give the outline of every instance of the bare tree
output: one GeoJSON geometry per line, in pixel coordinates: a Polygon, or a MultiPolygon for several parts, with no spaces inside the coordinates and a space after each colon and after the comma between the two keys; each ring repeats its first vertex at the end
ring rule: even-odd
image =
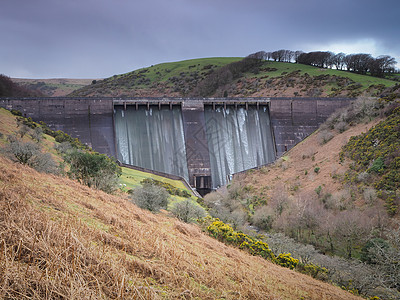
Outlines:
{"type": "Polygon", "coordinates": [[[262,60],[266,59],[266,57],[267,55],[265,51],[260,51],[256,52],[247,56],[250,58],[253,58],[262,60]]]}
{"type": "Polygon", "coordinates": [[[298,50],[294,52],[294,58],[293,56],[295,63],[298,63],[298,59],[300,55],[304,53],[303,51],[298,50]]]}
{"type": "Polygon", "coordinates": [[[391,73],[394,69],[394,67],[397,62],[396,62],[395,58],[391,57],[387,55],[383,55],[373,59],[371,59],[369,69],[371,73],[372,76],[382,77],[387,73],[391,73]]]}
{"type": "Polygon", "coordinates": [[[346,55],[342,52],[339,53],[334,55],[333,55],[331,59],[332,63],[335,67],[336,69],[341,70],[342,70],[345,64],[344,59],[346,55]]]}
{"type": "Polygon", "coordinates": [[[346,250],[346,256],[351,259],[352,253],[354,247],[364,242],[372,228],[370,220],[363,215],[360,211],[356,210],[347,210],[339,213],[336,218],[335,231],[334,233],[336,237],[338,242],[344,246],[346,250]]]}

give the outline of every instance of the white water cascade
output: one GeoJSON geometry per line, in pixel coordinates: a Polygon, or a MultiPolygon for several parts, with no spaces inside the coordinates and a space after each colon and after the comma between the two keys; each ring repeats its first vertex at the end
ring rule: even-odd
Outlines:
{"type": "Polygon", "coordinates": [[[246,110],[243,106],[236,109],[219,107],[213,108],[209,106],[205,108],[206,132],[210,156],[211,169],[213,188],[227,184],[228,177],[232,174],[272,162],[275,158],[275,150],[271,130],[269,112],[267,107],[262,107],[258,109],[255,107],[250,107],[246,110]]]}
{"type": "Polygon", "coordinates": [[[117,155],[119,160],[124,163],[145,168],[188,178],[188,171],[181,109],[175,106],[173,109],[165,108],[151,108],[148,111],[143,105],[137,110],[133,107],[127,107],[127,111],[117,107],[114,114],[117,148],[117,155]]]}

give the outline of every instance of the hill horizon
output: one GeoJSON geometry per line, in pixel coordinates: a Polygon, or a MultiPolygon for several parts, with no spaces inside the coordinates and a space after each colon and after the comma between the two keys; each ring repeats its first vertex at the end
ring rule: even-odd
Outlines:
{"type": "Polygon", "coordinates": [[[175,96],[201,95],[216,97],[256,97],[265,96],[269,97],[278,96],[298,97],[303,96],[340,96],[355,97],[361,94],[375,96],[396,85],[396,81],[332,69],[323,68],[287,62],[264,61],[260,64],[241,71],[233,76],[218,81],[216,86],[209,90],[207,81],[214,81],[213,76],[231,64],[241,61],[243,57],[210,57],[172,62],[162,63],[101,79],[68,79],[63,78],[51,79],[22,79],[14,78],[13,81],[27,88],[38,90],[49,96],[138,96],[142,97],[175,96]]]}

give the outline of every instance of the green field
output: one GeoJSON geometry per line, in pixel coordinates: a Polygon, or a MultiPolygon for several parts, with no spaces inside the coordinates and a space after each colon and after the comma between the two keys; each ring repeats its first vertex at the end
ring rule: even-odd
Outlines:
{"type": "MultiPolygon", "coordinates": [[[[132,169],[128,168],[122,167],[122,174],[120,178],[120,183],[123,185],[127,185],[121,188],[124,192],[135,188],[140,186],[143,179],[150,178],[170,184],[177,188],[188,191],[192,196],[188,199],[191,199],[193,203],[199,205],[196,201],[197,197],[193,195],[192,191],[186,188],[182,181],[178,180],[174,180],[164,177],[132,169]]],[[[173,204],[187,199],[187,198],[182,197],[174,195],[171,195],[169,199],[168,209],[170,209],[173,204]]]]}
{"type": "Polygon", "coordinates": [[[128,168],[122,167],[122,174],[120,178],[120,182],[123,184],[126,184],[126,188],[129,189],[136,188],[134,187],[140,186],[140,182],[144,179],[149,178],[153,178],[153,179],[168,183],[180,189],[182,189],[186,190],[191,193],[180,180],[174,180],[160,176],[149,173],[144,172],[128,168]]]}
{"type": "Polygon", "coordinates": [[[292,72],[299,71],[300,76],[306,73],[311,76],[329,75],[334,76],[332,75],[349,78],[355,82],[360,83],[365,87],[372,85],[384,84],[387,87],[393,86],[397,83],[391,80],[375,77],[367,75],[362,75],[350,72],[337,70],[333,69],[323,69],[312,66],[292,63],[274,62],[270,61],[266,61],[261,68],[259,74],[255,75],[247,72],[246,77],[262,77],[267,75],[271,78],[275,78],[292,72]],[[275,71],[271,71],[263,72],[262,70],[263,68],[278,69],[275,71]]]}

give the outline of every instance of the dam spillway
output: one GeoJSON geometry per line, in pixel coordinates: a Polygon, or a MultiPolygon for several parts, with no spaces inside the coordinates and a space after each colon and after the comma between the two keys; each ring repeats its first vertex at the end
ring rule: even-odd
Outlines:
{"type": "Polygon", "coordinates": [[[184,177],[188,182],[199,190],[209,190],[226,184],[232,174],[272,162],[276,154],[274,146],[269,116],[268,101],[259,101],[255,103],[233,102],[227,105],[216,102],[192,101],[188,100],[178,105],[174,105],[166,103],[157,105],[139,102],[115,105],[114,112],[116,147],[117,157],[122,163],[184,177]]]}
{"type": "MultiPolygon", "coordinates": [[[[244,137],[248,130],[236,131],[237,141],[244,142],[238,148],[246,151],[238,151],[231,145],[236,145],[234,133],[230,139],[224,128],[229,128],[229,118],[235,114],[236,127],[258,121],[262,124],[260,131],[266,137],[262,130],[269,123],[261,112],[266,112],[263,107],[267,106],[274,148],[278,157],[317,129],[336,109],[347,106],[354,99],[348,98],[302,98],[298,97],[288,98],[154,98],[66,97],[40,97],[38,98],[0,98],[0,106],[9,110],[18,110],[26,117],[31,117],[35,122],[44,121],[52,130],[61,130],[80,140],[97,151],[115,157],[121,157],[128,162],[138,158],[152,169],[162,165],[165,172],[172,172],[186,178],[192,186],[198,189],[215,187],[223,183],[226,177],[242,168],[249,168],[254,165],[240,162],[240,156],[246,161],[251,158],[259,166],[270,159],[264,157],[270,150],[259,149],[255,150],[244,137]],[[131,109],[145,111],[165,111],[158,116],[156,112],[152,117],[161,121],[161,117],[168,110],[172,110],[171,115],[163,120],[174,119],[182,119],[182,126],[177,124],[167,133],[177,137],[167,138],[161,132],[167,125],[154,126],[149,123],[149,132],[156,132],[157,140],[161,145],[149,140],[147,147],[153,148],[150,144],[160,147],[172,139],[179,139],[183,129],[184,146],[178,141],[173,145],[178,150],[170,150],[168,146],[165,151],[159,151],[168,156],[157,157],[158,153],[146,153],[134,159],[132,150],[141,146],[128,146],[131,142],[125,133],[125,140],[117,138],[116,126],[126,126],[130,121],[125,120],[118,125],[117,111],[123,110],[129,113],[131,109]],[[182,159],[173,169],[170,165],[171,157],[178,151],[182,159]],[[243,119],[241,112],[247,112],[247,122],[240,123],[243,119]],[[253,108],[258,110],[258,118],[251,116],[253,108]],[[214,115],[214,120],[207,125],[210,115],[214,115]],[[225,147],[221,147],[222,140],[226,140],[225,147]],[[186,167],[184,158],[186,154],[186,167]]],[[[250,135],[259,136],[255,132],[251,131],[250,135]]],[[[250,128],[259,127],[252,124],[250,128]]],[[[139,126],[144,126],[141,121],[139,126]]],[[[144,167],[148,171],[153,171],[144,167]]]]}
{"type": "Polygon", "coordinates": [[[159,109],[153,106],[148,109],[143,105],[136,109],[130,105],[125,109],[121,107],[115,108],[114,114],[117,150],[117,156],[118,160],[126,164],[137,166],[170,174],[177,175],[189,179],[186,157],[185,139],[183,131],[183,125],[181,111],[178,107],[174,106],[172,109],[166,108],[159,109]]]}
{"type": "Polygon", "coordinates": [[[272,162],[275,158],[276,153],[271,129],[268,105],[257,109],[257,106],[240,107],[239,108],[218,106],[215,108],[208,106],[205,110],[206,130],[207,140],[210,153],[211,175],[212,182],[214,187],[225,185],[232,174],[236,173],[272,162]]]}

